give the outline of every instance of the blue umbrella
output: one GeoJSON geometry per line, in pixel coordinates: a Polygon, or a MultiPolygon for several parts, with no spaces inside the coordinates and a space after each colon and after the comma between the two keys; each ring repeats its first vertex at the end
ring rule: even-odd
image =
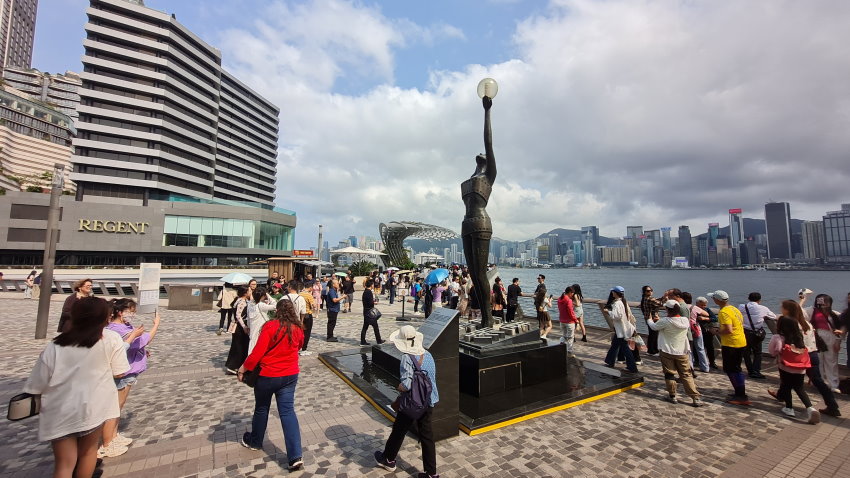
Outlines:
{"type": "Polygon", "coordinates": [[[233,284],[248,284],[253,278],[249,275],[239,272],[233,272],[226,275],[219,279],[220,281],[233,284]]]}
{"type": "Polygon", "coordinates": [[[441,282],[449,277],[450,273],[447,269],[442,268],[438,268],[430,272],[426,277],[424,283],[427,285],[432,285],[437,284],[441,282]]]}

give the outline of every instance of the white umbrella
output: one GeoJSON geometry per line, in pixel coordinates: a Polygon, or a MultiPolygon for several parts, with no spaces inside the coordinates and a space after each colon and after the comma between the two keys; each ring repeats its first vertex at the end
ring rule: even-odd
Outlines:
{"type": "Polygon", "coordinates": [[[226,275],[219,279],[220,281],[233,284],[248,284],[253,278],[249,275],[244,273],[238,272],[233,272],[226,275]]]}
{"type": "Polygon", "coordinates": [[[397,267],[393,266],[386,269],[389,271],[397,271],[401,270],[397,267]]]}

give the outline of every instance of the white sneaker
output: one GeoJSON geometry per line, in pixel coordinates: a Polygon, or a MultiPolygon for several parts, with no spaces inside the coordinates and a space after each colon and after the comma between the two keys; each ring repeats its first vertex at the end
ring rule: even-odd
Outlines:
{"type": "Polygon", "coordinates": [[[781,410],[782,413],[787,416],[791,417],[795,417],[796,415],[794,410],[792,409],[794,408],[787,408],[783,407],[781,410]]]}
{"type": "Polygon", "coordinates": [[[299,356],[307,356],[312,355],[312,352],[310,351],[300,351],[299,354],[299,356]]]}
{"type": "Polygon", "coordinates": [[[111,443],[116,443],[121,446],[129,446],[133,441],[133,439],[122,435],[118,432],[115,437],[113,439],[111,443]]]}
{"type": "Polygon", "coordinates": [[[808,420],[807,420],[809,424],[816,424],[820,422],[820,412],[816,409],[813,407],[809,407],[807,408],[808,416],[808,420]]]}
{"type": "Polygon", "coordinates": [[[119,445],[113,440],[109,445],[105,447],[101,447],[98,451],[98,456],[102,458],[106,457],[110,458],[115,457],[122,455],[128,451],[128,447],[126,446],[119,445]]]}

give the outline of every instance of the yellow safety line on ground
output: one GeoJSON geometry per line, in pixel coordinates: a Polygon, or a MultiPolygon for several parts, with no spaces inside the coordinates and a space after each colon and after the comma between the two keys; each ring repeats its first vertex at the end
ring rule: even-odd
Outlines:
{"type": "Polygon", "coordinates": [[[463,432],[471,436],[480,434],[511,425],[534,418],[577,406],[604,398],[629,390],[643,386],[644,382],[642,382],[614,390],[573,402],[543,410],[509,420],[473,430],[461,425],[458,426],[463,432]]]}
{"type": "Polygon", "coordinates": [[[390,413],[386,411],[373,400],[364,392],[351,381],[335,368],[325,361],[321,355],[318,359],[340,378],[384,416],[392,422],[396,420],[390,413]]]}

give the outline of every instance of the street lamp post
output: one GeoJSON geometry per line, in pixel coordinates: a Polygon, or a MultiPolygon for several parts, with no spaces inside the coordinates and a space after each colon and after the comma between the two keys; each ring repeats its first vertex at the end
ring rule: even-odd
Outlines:
{"type": "Polygon", "coordinates": [[[53,275],[56,253],[56,247],[58,240],[59,202],[64,186],[64,165],[56,163],[54,168],[47,227],[45,238],[45,247],[43,259],[43,269],[41,277],[42,290],[39,299],[36,325],[35,338],[40,339],[46,338],[49,313],[53,284],[53,275]]]}

